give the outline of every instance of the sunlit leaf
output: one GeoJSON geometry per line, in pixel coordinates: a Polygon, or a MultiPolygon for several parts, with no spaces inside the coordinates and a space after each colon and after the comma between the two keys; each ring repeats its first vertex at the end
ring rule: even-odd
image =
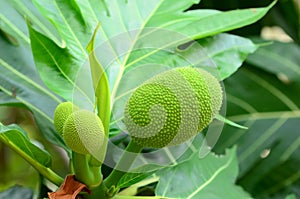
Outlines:
{"type": "Polygon", "coordinates": [[[194,154],[191,159],[185,162],[164,170],[159,175],[159,182],[156,189],[156,195],[170,197],[178,199],[218,198],[238,199],[243,198],[249,198],[250,196],[239,187],[235,185],[235,180],[238,174],[238,163],[236,158],[235,149],[227,150],[225,156],[216,156],[215,154],[211,153],[202,159],[199,158],[198,153],[194,154]]]}

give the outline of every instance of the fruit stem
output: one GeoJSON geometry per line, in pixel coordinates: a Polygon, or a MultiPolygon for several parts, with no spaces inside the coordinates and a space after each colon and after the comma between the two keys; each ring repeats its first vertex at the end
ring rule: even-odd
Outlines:
{"type": "Polygon", "coordinates": [[[125,150],[121,157],[121,158],[113,170],[110,174],[104,181],[105,186],[109,189],[112,187],[117,187],[117,185],[119,181],[123,176],[125,174],[128,172],[132,164],[136,158],[137,156],[141,151],[143,147],[135,143],[135,142],[131,140],[125,150]]]}
{"type": "Polygon", "coordinates": [[[72,152],[72,163],[75,176],[76,179],[81,182],[88,186],[89,188],[99,186],[102,181],[101,167],[99,166],[92,166],[89,164],[91,156],[89,155],[85,155],[77,153],[73,151],[72,152]]]}

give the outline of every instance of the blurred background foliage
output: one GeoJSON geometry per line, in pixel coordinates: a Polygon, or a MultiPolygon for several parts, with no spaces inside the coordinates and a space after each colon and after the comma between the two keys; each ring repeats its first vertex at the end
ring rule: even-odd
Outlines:
{"type": "MultiPolygon", "coordinates": [[[[242,36],[248,36],[261,35],[264,28],[271,26],[278,26],[282,28],[286,34],[287,34],[292,38],[294,42],[299,44],[300,40],[299,23],[300,2],[297,0],[279,0],[276,4],[268,13],[264,18],[253,24],[233,31],[231,32],[242,36]]],[[[194,6],[191,8],[215,9],[224,11],[226,10],[260,7],[268,5],[273,1],[271,0],[256,0],[252,1],[234,0],[223,1],[213,0],[204,0],[199,4],[194,6]]],[[[272,34],[277,35],[277,31],[272,34]]],[[[281,31],[278,32],[281,34],[281,31]]]]}
{"type": "MultiPolygon", "coordinates": [[[[295,194],[296,198],[300,198],[300,116],[299,112],[300,102],[300,0],[279,0],[266,16],[254,24],[232,31],[231,33],[251,38],[256,44],[262,44],[256,52],[248,57],[242,67],[232,76],[224,82],[227,95],[227,112],[228,118],[241,123],[249,127],[247,131],[239,130],[226,126],[217,145],[214,150],[220,153],[227,147],[237,143],[240,168],[239,179],[238,183],[255,198],[284,198],[289,194],[295,194]]],[[[268,5],[272,1],[268,0],[245,1],[237,0],[220,1],[216,0],[205,0],[192,8],[212,8],[220,10],[226,10],[256,7],[268,5]]]]}

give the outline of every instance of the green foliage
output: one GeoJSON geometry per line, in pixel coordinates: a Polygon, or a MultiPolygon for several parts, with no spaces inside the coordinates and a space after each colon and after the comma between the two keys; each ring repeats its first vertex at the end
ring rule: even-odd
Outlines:
{"type": "MultiPolygon", "coordinates": [[[[183,155],[168,168],[150,163],[134,170],[138,173],[126,173],[119,182],[117,186],[128,189],[127,195],[117,194],[115,198],[133,198],[145,188],[160,196],[176,198],[225,198],[248,198],[248,194],[235,184],[235,179],[249,193],[256,198],[297,198],[299,191],[299,142],[299,82],[299,10],[294,0],[278,1],[274,8],[270,1],[206,1],[192,0],[182,1],[160,0],[145,1],[123,0],[102,1],[96,0],[69,1],[59,0],[23,0],[0,1],[0,105],[26,108],[31,111],[42,136],[70,154],[70,150],[55,129],[53,123],[54,108],[64,100],[72,101],[81,108],[87,108],[95,111],[104,122],[105,132],[112,137],[122,131],[124,107],[131,93],[145,81],[158,74],[176,67],[191,66],[208,69],[213,68],[219,80],[225,80],[228,119],[248,127],[248,130],[225,126],[220,138],[214,148],[215,153],[227,152],[223,157],[211,153],[202,159],[198,159],[198,149],[204,137],[198,136],[183,155]],[[294,39],[294,43],[268,42],[257,37],[264,25],[280,25],[294,39]],[[193,183],[186,179],[196,176],[196,172],[203,177],[195,179],[193,183]],[[147,178],[153,175],[158,175],[159,179],[152,181],[147,178]],[[256,34],[252,41],[244,37],[252,34],[256,34]],[[106,75],[98,85],[96,81],[102,78],[99,71],[106,75]],[[225,33],[229,30],[242,36],[237,36],[225,33]],[[96,35],[95,29],[100,21],[101,25],[96,35]],[[237,156],[234,149],[227,150],[237,144],[237,156]],[[262,7],[253,9],[237,9],[235,8],[262,7]],[[267,18],[259,20],[270,10],[267,18]],[[157,183],[157,187],[150,185],[146,182],[157,183]],[[192,39],[197,42],[185,44],[192,39]],[[134,183],[140,183],[137,190],[134,183]],[[246,58],[246,63],[239,69],[246,58]],[[226,186],[226,193],[221,192],[226,186]]],[[[33,144],[24,131],[15,125],[5,126],[1,125],[0,142],[6,144],[34,166],[42,175],[59,186],[63,179],[52,171],[50,166],[51,155],[33,144]]],[[[17,194],[15,198],[20,197],[21,189],[17,188],[0,194],[17,194]]],[[[95,169],[90,165],[98,165],[97,161],[88,158],[86,170],[95,169]]],[[[108,149],[107,158],[115,161],[115,155],[108,149]]],[[[128,142],[120,139],[120,147],[128,142]]],[[[172,158],[167,147],[164,152],[172,158]]],[[[158,156],[147,158],[145,154],[145,161],[158,156]]],[[[80,172],[79,166],[75,170],[80,172]]]]}
{"type": "Polygon", "coordinates": [[[51,158],[49,154],[45,151],[42,150],[30,142],[29,138],[27,137],[25,132],[19,127],[15,125],[5,126],[1,124],[0,125],[0,138],[2,142],[9,146],[13,149],[23,157],[30,163],[35,162],[43,166],[48,167],[51,165],[51,158]]]}

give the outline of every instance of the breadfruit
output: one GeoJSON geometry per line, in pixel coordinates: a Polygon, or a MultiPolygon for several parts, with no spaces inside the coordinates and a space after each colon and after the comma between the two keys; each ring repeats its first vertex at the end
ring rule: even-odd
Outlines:
{"type": "Polygon", "coordinates": [[[78,107],[73,104],[74,103],[68,102],[62,102],[64,103],[60,103],[56,108],[54,114],[54,125],[57,131],[60,135],[63,135],[63,127],[65,122],[70,115],[74,112],[78,110],[78,107]]]}
{"type": "Polygon", "coordinates": [[[145,147],[161,148],[167,146],[177,145],[191,138],[207,127],[212,120],[219,111],[222,104],[222,90],[219,82],[215,77],[203,69],[187,67],[178,68],[159,74],[148,80],[135,90],[130,97],[126,105],[124,113],[124,123],[134,142],[139,145],[145,147]]]}
{"type": "Polygon", "coordinates": [[[78,110],[70,115],[67,119],[64,125],[63,130],[63,137],[66,144],[70,149],[80,154],[88,154],[99,153],[104,142],[105,137],[103,124],[99,117],[94,113],[87,110],[78,110]]]}

